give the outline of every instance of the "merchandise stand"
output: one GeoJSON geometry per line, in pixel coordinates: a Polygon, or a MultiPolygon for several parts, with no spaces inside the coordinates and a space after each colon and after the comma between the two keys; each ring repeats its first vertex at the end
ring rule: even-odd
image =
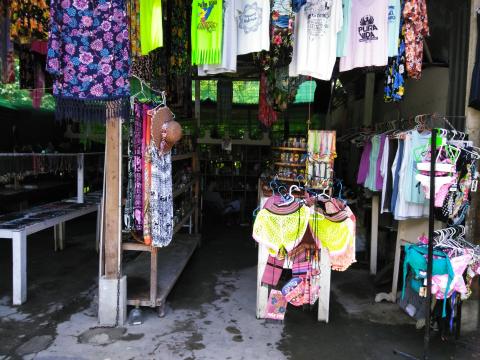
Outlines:
{"type": "MultiPolygon", "coordinates": [[[[327,250],[322,247],[320,250],[320,290],[318,302],[318,321],[329,322],[330,283],[331,279],[331,269],[330,258],[327,254],[327,250]]],[[[269,293],[269,286],[262,284],[261,280],[268,260],[268,250],[264,245],[258,244],[257,278],[256,314],[257,319],[261,319],[265,318],[269,293]]],[[[261,208],[268,198],[263,195],[261,184],[259,180],[258,193],[258,203],[261,208]]],[[[292,263],[285,260],[285,266],[292,263]]]]}
{"type": "Polygon", "coordinates": [[[182,188],[172,191],[174,199],[183,194],[188,194],[193,200],[193,206],[175,226],[173,231],[174,235],[171,244],[163,248],[154,247],[137,242],[123,242],[121,251],[139,251],[144,252],[125,266],[124,273],[128,279],[127,304],[135,306],[158,307],[159,316],[163,316],[165,312],[165,300],[200,242],[199,227],[199,215],[200,183],[198,172],[199,168],[196,152],[172,156],[172,162],[184,160],[192,161],[193,176],[192,180],[182,188]],[[188,234],[179,233],[183,228],[188,228],[188,234]]]}
{"type": "MultiPolygon", "coordinates": [[[[423,359],[429,359],[430,349],[429,350],[430,340],[431,316],[431,309],[432,295],[431,291],[432,281],[433,257],[433,243],[435,220],[434,208],[435,190],[435,169],[437,153],[436,144],[436,129],[432,125],[431,134],[431,139],[430,146],[431,144],[430,165],[430,190],[429,213],[428,251],[427,262],[427,299],[425,307],[426,317],[424,336],[424,340],[423,359]]],[[[394,353],[401,356],[412,359],[419,359],[411,354],[396,350],[393,350],[394,353]]]]}

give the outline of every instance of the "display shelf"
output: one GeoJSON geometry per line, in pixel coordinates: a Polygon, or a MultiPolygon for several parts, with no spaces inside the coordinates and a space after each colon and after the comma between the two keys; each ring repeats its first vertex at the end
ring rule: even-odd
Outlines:
{"type": "Polygon", "coordinates": [[[177,161],[182,160],[189,159],[193,157],[194,153],[187,153],[185,154],[173,155],[172,157],[172,161],[177,161]]]}
{"type": "Polygon", "coordinates": [[[303,152],[307,152],[307,149],[305,148],[287,147],[273,147],[270,149],[274,150],[285,151],[292,151],[303,152]]]}
{"type": "Polygon", "coordinates": [[[286,182],[297,183],[303,183],[306,181],[302,180],[304,179],[300,180],[295,179],[287,178],[278,177],[277,180],[286,182]]]}
{"type": "Polygon", "coordinates": [[[193,214],[194,210],[193,207],[191,210],[187,212],[187,213],[178,224],[175,225],[173,232],[175,234],[182,228],[193,214]]]}
{"type": "Polygon", "coordinates": [[[184,193],[191,189],[191,187],[195,184],[197,180],[196,177],[198,176],[195,176],[192,180],[185,184],[185,186],[174,191],[173,193],[173,197],[174,199],[184,193]]]}
{"type": "Polygon", "coordinates": [[[287,163],[275,162],[275,165],[279,166],[290,167],[304,167],[307,165],[300,163],[287,163]]]}
{"type": "Polygon", "coordinates": [[[257,178],[260,177],[260,174],[256,175],[252,175],[248,174],[247,175],[243,174],[235,175],[237,174],[206,174],[203,176],[216,177],[253,177],[257,178]]]}
{"type": "Polygon", "coordinates": [[[200,235],[177,234],[170,245],[164,248],[153,248],[148,246],[150,253],[144,252],[132,261],[126,264],[124,271],[128,278],[127,287],[128,299],[126,304],[136,306],[159,307],[159,314],[163,316],[165,302],[168,295],[193,254],[200,241],[200,235]],[[154,273],[154,278],[150,275],[154,273]]]}
{"type": "Polygon", "coordinates": [[[192,179],[180,189],[173,191],[172,196],[175,198],[192,190],[192,207],[181,220],[174,226],[172,242],[167,247],[159,248],[137,242],[122,242],[122,251],[137,251],[144,252],[125,266],[125,273],[128,277],[127,304],[137,306],[159,307],[159,315],[163,315],[165,300],[183,270],[198,244],[200,239],[198,232],[199,224],[200,174],[197,153],[180,154],[172,157],[172,161],[185,160],[189,159],[192,163],[193,175],[192,179]],[[178,233],[190,220],[188,233],[178,233]]]}

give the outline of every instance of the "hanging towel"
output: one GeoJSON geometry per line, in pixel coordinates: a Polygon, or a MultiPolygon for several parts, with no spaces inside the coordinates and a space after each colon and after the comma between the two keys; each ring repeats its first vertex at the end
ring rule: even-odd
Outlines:
{"type": "Polygon", "coordinates": [[[192,5],[191,36],[192,48],[192,64],[220,64],[222,60],[222,45],[223,19],[222,2],[217,0],[193,0],[192,5]]]}
{"type": "Polygon", "coordinates": [[[162,13],[162,0],[140,0],[140,34],[141,54],[144,55],[155,49],[163,46],[163,36],[162,13]]]}

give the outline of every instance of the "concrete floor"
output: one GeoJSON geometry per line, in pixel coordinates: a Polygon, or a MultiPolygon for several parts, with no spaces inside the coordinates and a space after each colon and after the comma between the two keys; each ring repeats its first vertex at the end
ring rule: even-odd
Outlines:
{"type": "MultiPolygon", "coordinates": [[[[330,324],[316,323],[314,313],[289,307],[284,323],[255,319],[256,264],[256,249],[254,241],[249,237],[250,228],[231,228],[212,230],[205,234],[202,246],[194,255],[169,298],[166,317],[160,319],[153,310],[144,309],[144,325],[109,329],[96,328],[96,280],[98,269],[97,255],[94,249],[95,217],[86,217],[67,224],[67,248],[63,252],[53,253],[53,231],[46,231],[30,237],[28,243],[28,302],[20,307],[11,307],[11,250],[9,241],[0,241],[0,359],[215,359],[403,359],[393,354],[393,348],[421,356],[423,343],[423,331],[416,330],[413,322],[394,304],[375,304],[373,300],[376,291],[366,269],[358,266],[343,273],[333,273],[330,324]]],[[[478,328],[478,300],[472,299],[464,307],[463,333],[459,342],[441,342],[438,335],[432,339],[432,359],[480,359],[480,336],[478,328]]]]}

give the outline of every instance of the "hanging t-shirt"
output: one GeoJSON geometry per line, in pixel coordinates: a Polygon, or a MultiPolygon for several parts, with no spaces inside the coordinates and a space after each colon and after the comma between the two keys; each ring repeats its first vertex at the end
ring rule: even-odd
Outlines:
{"type": "Polygon", "coordinates": [[[383,66],[387,65],[388,59],[388,19],[387,12],[389,0],[352,0],[349,37],[348,35],[346,54],[340,61],[340,71],[347,71],[354,68],[372,66],[383,66]]]}
{"type": "Polygon", "coordinates": [[[201,76],[211,75],[215,74],[236,72],[237,66],[237,26],[235,18],[235,0],[223,0],[223,31],[222,62],[218,65],[209,65],[207,64],[198,66],[198,75],[201,76]]]}
{"type": "Polygon", "coordinates": [[[192,64],[220,64],[222,60],[222,44],[223,22],[223,17],[222,4],[221,0],[193,0],[192,5],[191,32],[191,37],[192,49],[191,56],[192,64]]]}
{"type": "Polygon", "coordinates": [[[141,54],[144,55],[157,48],[163,46],[163,36],[162,13],[162,0],[140,0],[140,32],[141,54]]]}
{"type": "Polygon", "coordinates": [[[337,43],[337,33],[341,30],[343,21],[342,8],[342,4],[341,0],[307,0],[306,5],[302,7],[296,16],[295,27],[295,42],[292,60],[290,64],[289,72],[289,76],[308,75],[323,80],[330,80],[336,59],[337,43]]]}
{"type": "Polygon", "coordinates": [[[237,25],[238,29],[237,44],[237,55],[247,54],[264,50],[268,51],[270,47],[269,31],[270,27],[269,21],[270,15],[270,0],[236,0],[235,4],[237,16],[237,25]]]}
{"type": "Polygon", "coordinates": [[[398,47],[400,31],[400,17],[401,15],[400,0],[389,0],[388,11],[388,56],[393,57],[398,55],[398,47]]]}
{"type": "Polygon", "coordinates": [[[346,51],[347,39],[350,35],[350,28],[351,6],[351,0],[343,0],[342,3],[343,22],[342,29],[338,32],[337,37],[337,57],[342,57],[346,55],[346,51]]]}

